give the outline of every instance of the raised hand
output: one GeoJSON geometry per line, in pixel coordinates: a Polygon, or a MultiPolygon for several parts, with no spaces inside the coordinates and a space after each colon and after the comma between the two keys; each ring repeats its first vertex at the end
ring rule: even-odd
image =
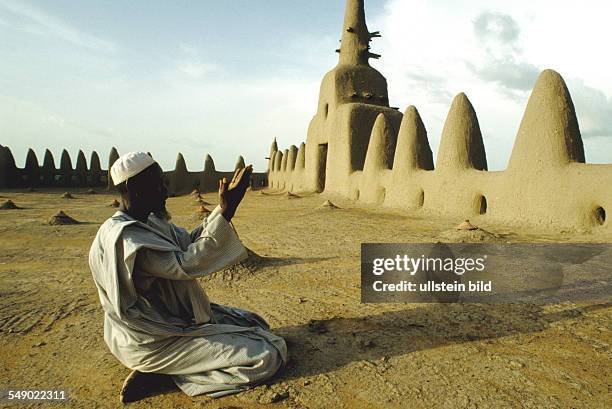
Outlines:
{"type": "Polygon", "coordinates": [[[248,167],[237,169],[229,183],[225,177],[219,181],[219,203],[222,210],[222,213],[226,220],[231,221],[240,203],[244,196],[249,184],[252,171],[252,165],[246,166],[248,167]]]}

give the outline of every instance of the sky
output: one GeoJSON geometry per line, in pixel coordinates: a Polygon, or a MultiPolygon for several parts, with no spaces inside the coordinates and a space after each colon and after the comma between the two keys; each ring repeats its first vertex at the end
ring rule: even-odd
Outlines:
{"type": "MultiPolygon", "coordinates": [[[[166,171],[173,169],[178,151],[184,155],[189,171],[202,171],[206,154],[211,154],[218,170],[231,170],[239,154],[258,171],[264,171],[271,141],[275,136],[281,149],[305,141],[308,124],[315,112],[322,76],[336,65],[344,11],[344,0],[115,1],[87,0],[0,0],[0,144],[10,147],[19,167],[24,165],[27,149],[32,146],[41,163],[46,147],[52,151],[58,164],[62,149],[67,148],[75,164],[79,148],[88,157],[96,149],[105,169],[110,148],[115,145],[121,153],[136,150],[150,151],[166,171]]],[[[567,2],[535,0],[498,1],[404,0],[365,0],[369,31],[380,30],[382,38],[373,40],[372,51],[383,57],[370,63],[387,78],[391,105],[404,109],[414,104],[423,118],[435,158],[443,125],[454,94],[465,92],[475,108],[481,127],[490,170],[504,170],[530,93],[539,73],[548,67],[557,70],[565,80],[575,105],[588,163],[612,163],[612,54],[610,50],[612,4],[602,1],[567,2]]]]}

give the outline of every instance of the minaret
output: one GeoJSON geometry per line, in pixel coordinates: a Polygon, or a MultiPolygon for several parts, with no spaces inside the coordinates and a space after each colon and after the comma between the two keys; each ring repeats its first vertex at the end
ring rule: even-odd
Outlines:
{"type": "Polygon", "coordinates": [[[379,32],[369,33],[365,19],[364,0],[347,0],[341,42],[341,47],[336,51],[340,53],[339,64],[356,65],[369,65],[368,58],[379,58],[381,55],[374,54],[369,51],[369,43],[372,37],[380,37],[379,32]]]}

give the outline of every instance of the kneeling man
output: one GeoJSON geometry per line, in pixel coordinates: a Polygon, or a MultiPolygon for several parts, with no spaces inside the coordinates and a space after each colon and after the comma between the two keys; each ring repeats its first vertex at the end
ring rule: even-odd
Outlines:
{"type": "Polygon", "coordinates": [[[188,395],[206,394],[217,397],[247,389],[272,377],[286,363],[287,351],[284,339],[271,333],[265,320],[253,312],[211,303],[196,279],[220,270],[245,259],[247,255],[230,222],[247,189],[252,170],[251,166],[236,171],[232,181],[221,180],[219,184],[219,206],[191,233],[169,222],[165,204],[167,193],[161,168],[147,153],[133,152],[121,156],[111,167],[111,177],[122,198],[121,208],[100,227],[90,250],[89,262],[104,312],[104,339],[114,356],[123,364],[134,371],[127,379],[120,399],[125,402],[137,399],[143,384],[130,390],[129,384],[135,384],[143,372],[170,375],[175,384],[188,395]]]}

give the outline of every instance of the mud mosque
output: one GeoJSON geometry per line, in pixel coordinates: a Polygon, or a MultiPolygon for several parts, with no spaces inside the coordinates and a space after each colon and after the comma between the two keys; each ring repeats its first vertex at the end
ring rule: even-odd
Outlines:
{"type": "MultiPolygon", "coordinates": [[[[461,93],[454,97],[444,125],[435,163],[430,147],[425,126],[416,107],[408,105],[403,114],[397,109],[390,107],[385,77],[369,64],[369,59],[381,57],[370,51],[370,42],[381,34],[367,30],[363,0],[347,0],[338,63],[322,80],[316,113],[310,122],[305,143],[282,150],[273,141],[269,154],[268,172],[253,174],[253,186],[266,186],[275,191],[298,192],[324,192],[370,206],[383,206],[420,212],[426,215],[463,219],[468,217],[517,226],[540,227],[557,231],[612,232],[612,226],[605,216],[612,207],[612,164],[587,164],[576,114],[570,95],[562,77],[552,69],[541,72],[531,94],[517,134],[507,168],[502,171],[488,171],[485,146],[475,111],[466,95],[461,93]]],[[[98,153],[92,152],[88,167],[84,153],[80,150],[74,169],[68,152],[63,150],[58,170],[51,152],[47,150],[41,167],[33,150],[29,149],[24,169],[18,168],[9,148],[0,145],[0,188],[29,187],[109,187],[108,170],[119,154],[114,147],[109,154],[107,170],[102,170],[98,153]]],[[[219,178],[233,173],[217,171],[211,157],[206,155],[203,172],[189,172],[179,152],[174,170],[165,172],[171,194],[178,195],[196,188],[202,191],[216,190],[219,178]]],[[[244,166],[244,159],[239,156],[235,167],[244,166]]]]}
{"type": "Polygon", "coordinates": [[[586,164],[583,144],[572,100],[562,77],[554,70],[545,70],[539,76],[525,110],[507,168],[503,171],[488,171],[485,148],[476,113],[467,96],[461,92],[453,100],[444,125],[437,157],[434,163],[425,126],[415,106],[408,106],[403,114],[389,105],[386,80],[381,73],[369,65],[369,59],[381,57],[370,51],[370,41],[380,33],[369,31],[366,24],[363,0],[347,0],[338,63],[322,80],[317,110],[309,125],[306,143],[280,150],[275,139],[269,152],[269,187],[292,192],[309,191],[332,193],[360,203],[393,207],[453,218],[486,218],[492,221],[513,225],[588,231],[612,231],[612,226],[606,220],[606,210],[612,209],[612,164],[586,164]]]}

